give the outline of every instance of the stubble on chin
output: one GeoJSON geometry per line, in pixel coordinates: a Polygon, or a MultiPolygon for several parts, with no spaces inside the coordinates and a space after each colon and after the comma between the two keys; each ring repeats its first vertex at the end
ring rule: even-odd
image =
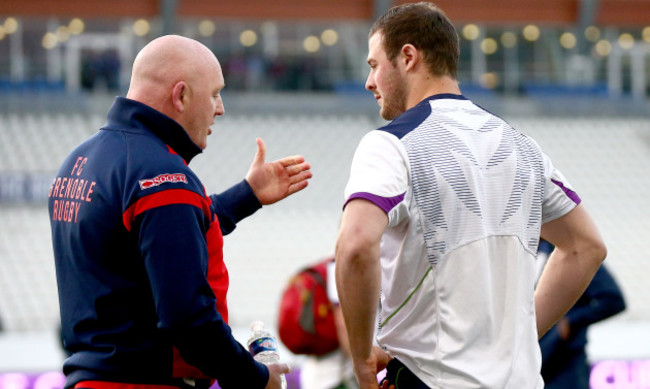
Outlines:
{"type": "Polygon", "coordinates": [[[400,104],[386,104],[381,108],[380,112],[380,116],[385,120],[391,121],[401,115],[405,110],[401,101],[400,104]]]}
{"type": "Polygon", "coordinates": [[[398,80],[394,80],[399,82],[393,82],[392,93],[389,98],[384,97],[382,106],[380,112],[381,117],[386,120],[393,120],[399,116],[406,111],[406,104],[407,96],[406,89],[398,80]]]}
{"type": "Polygon", "coordinates": [[[382,118],[383,119],[389,121],[393,120],[396,116],[395,115],[394,116],[392,111],[382,108],[380,111],[380,115],[382,118]]]}

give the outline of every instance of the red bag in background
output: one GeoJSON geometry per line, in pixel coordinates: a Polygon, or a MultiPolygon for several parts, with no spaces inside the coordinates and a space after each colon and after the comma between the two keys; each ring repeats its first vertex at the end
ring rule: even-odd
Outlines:
{"type": "Polygon", "coordinates": [[[297,354],[324,355],[337,349],[339,345],[334,317],[333,306],[328,298],[327,289],[327,265],[335,259],[329,258],[301,270],[291,278],[282,294],[278,319],[278,331],[280,340],[290,351],[297,354]]]}

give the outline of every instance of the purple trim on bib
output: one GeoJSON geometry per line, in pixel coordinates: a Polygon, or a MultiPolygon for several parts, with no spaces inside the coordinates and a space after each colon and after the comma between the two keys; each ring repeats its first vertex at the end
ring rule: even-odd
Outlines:
{"type": "Polygon", "coordinates": [[[404,194],[388,198],[379,196],[372,194],[364,192],[358,192],[351,195],[347,200],[344,206],[345,207],[350,200],[354,199],[359,198],[367,200],[371,202],[380,208],[386,213],[388,214],[392,208],[393,208],[404,199],[404,194]]]}
{"type": "Polygon", "coordinates": [[[567,196],[576,204],[580,204],[581,200],[581,199],[578,194],[574,191],[566,187],[565,187],[563,183],[559,181],[551,179],[552,182],[562,189],[567,196]]]}

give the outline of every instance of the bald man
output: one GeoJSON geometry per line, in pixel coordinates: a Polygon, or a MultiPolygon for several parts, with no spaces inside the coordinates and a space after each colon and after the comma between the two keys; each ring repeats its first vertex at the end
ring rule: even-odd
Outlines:
{"type": "Polygon", "coordinates": [[[225,84],[220,64],[212,52],[197,41],[179,36],[164,36],[153,41],[143,48],[134,61],[131,82],[126,98],[118,97],[109,111],[106,125],[71,152],[62,165],[49,192],[49,210],[60,303],[64,346],[70,355],[63,365],[67,388],[130,389],[206,388],[217,380],[222,388],[280,388],[280,375],[289,371],[285,364],[265,366],[253,360],[248,351],[231,336],[226,300],[228,273],[222,255],[223,234],[230,233],[238,222],[266,204],[271,204],[305,188],[311,175],[310,166],[301,156],[291,156],[272,162],[265,162],[265,144],[257,138],[257,152],[245,179],[221,194],[207,196],[200,180],[188,166],[192,158],[204,149],[215,118],[225,113],[220,93],[225,84]]]}

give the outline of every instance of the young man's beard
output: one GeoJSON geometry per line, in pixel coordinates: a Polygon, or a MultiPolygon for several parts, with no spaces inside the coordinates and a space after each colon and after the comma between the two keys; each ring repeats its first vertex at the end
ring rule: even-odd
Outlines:
{"type": "Polygon", "coordinates": [[[387,81],[388,81],[388,86],[387,91],[389,92],[382,95],[383,102],[380,114],[383,119],[388,120],[392,120],[402,114],[406,109],[407,91],[407,87],[405,82],[396,69],[394,69],[387,81]]]}

